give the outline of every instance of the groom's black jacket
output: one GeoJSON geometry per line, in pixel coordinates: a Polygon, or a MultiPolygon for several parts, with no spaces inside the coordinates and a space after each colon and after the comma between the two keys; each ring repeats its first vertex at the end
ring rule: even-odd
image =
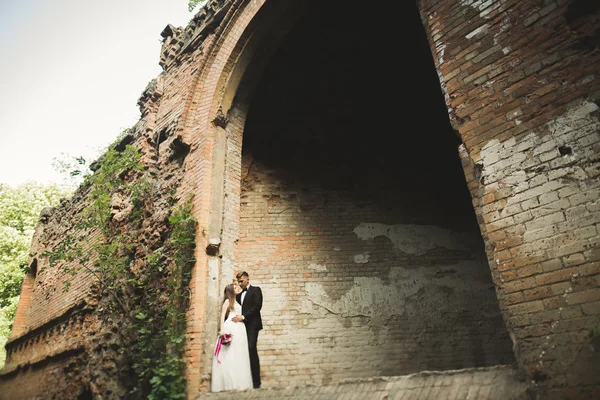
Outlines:
{"type": "MultiPolygon", "coordinates": [[[[257,331],[263,329],[262,320],[260,312],[262,307],[263,299],[262,292],[260,287],[249,285],[242,307],[242,314],[245,318],[246,329],[252,329],[257,331]]],[[[236,296],[237,302],[241,304],[241,293],[236,296]]]]}

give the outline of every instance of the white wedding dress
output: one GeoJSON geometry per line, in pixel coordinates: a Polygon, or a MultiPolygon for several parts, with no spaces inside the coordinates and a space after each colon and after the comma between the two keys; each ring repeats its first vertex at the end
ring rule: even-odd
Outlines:
{"type": "Polygon", "coordinates": [[[248,348],[248,342],[245,324],[242,322],[233,322],[231,319],[236,315],[241,315],[241,305],[236,302],[234,306],[234,310],[230,312],[227,320],[223,323],[222,332],[232,334],[232,340],[230,344],[221,346],[220,352],[217,358],[213,348],[213,359],[211,389],[212,392],[226,391],[231,390],[242,390],[251,389],[253,385],[248,348]]]}

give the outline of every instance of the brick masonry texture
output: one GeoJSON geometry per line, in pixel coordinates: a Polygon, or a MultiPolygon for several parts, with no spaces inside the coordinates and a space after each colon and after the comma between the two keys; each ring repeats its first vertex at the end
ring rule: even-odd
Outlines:
{"type": "MultiPolygon", "coordinates": [[[[534,397],[580,399],[600,397],[598,338],[589,335],[600,325],[600,180],[598,2],[583,0],[462,0],[406,2],[400,13],[381,12],[368,19],[364,11],[342,2],[212,0],[185,28],[165,27],[160,60],[163,72],[149,84],[139,101],[141,117],[129,140],[139,148],[165,199],[169,192],[183,199],[194,193],[194,214],[199,224],[188,321],[185,376],[190,400],[207,391],[222,288],[243,268],[265,292],[265,329],[258,338],[265,389],[255,393],[289,393],[279,387],[313,385],[306,393],[342,390],[341,399],[377,387],[377,395],[390,398],[434,398],[436,385],[422,383],[418,392],[387,392],[379,386],[404,382],[406,378],[387,378],[366,383],[335,385],[339,380],[406,374],[426,369],[454,369],[511,363],[523,373],[534,397]]],[[[42,258],[31,257],[38,274],[26,280],[11,338],[7,344],[8,361],[0,376],[0,398],[57,397],[64,394],[118,397],[119,389],[114,358],[94,359],[92,347],[101,346],[108,329],[91,276],[77,276],[69,293],[62,293],[63,277],[42,258]],[[49,379],[58,383],[53,389],[42,385],[49,379]]],[[[32,255],[55,247],[68,232],[94,236],[95,232],[71,232],[87,201],[84,188],[72,199],[42,217],[32,244],[32,255]]],[[[154,215],[148,216],[144,241],[160,235],[164,199],[158,197],[154,215]]],[[[471,380],[465,398],[496,398],[494,392],[471,380]]],[[[466,388],[463,374],[448,374],[447,388],[466,388]]],[[[114,198],[115,218],[120,218],[122,199],[114,198]]]]}
{"type": "MultiPolygon", "coordinates": [[[[600,320],[592,305],[598,298],[598,251],[599,151],[600,147],[598,102],[600,86],[597,77],[599,58],[590,41],[598,40],[598,8],[586,1],[525,1],[466,1],[423,4],[421,13],[426,24],[452,122],[464,141],[461,156],[484,237],[487,241],[490,264],[501,308],[517,349],[517,357],[536,383],[554,388],[549,393],[556,396],[562,386],[598,388],[598,377],[588,371],[599,368],[593,354],[597,349],[588,333],[600,320]]],[[[572,390],[564,390],[569,399],[584,396],[572,390]]]]}
{"type": "MultiPolygon", "coordinates": [[[[455,140],[449,126],[426,121],[420,122],[421,137],[404,137],[401,142],[390,137],[385,123],[374,121],[370,115],[396,105],[373,105],[366,100],[385,96],[375,79],[353,84],[353,94],[345,90],[355,75],[376,76],[376,65],[351,59],[353,54],[366,52],[371,42],[386,35],[386,28],[358,35],[350,25],[327,23],[334,13],[321,6],[319,15],[306,15],[288,35],[270,61],[252,100],[245,127],[242,153],[239,237],[236,261],[263,290],[265,330],[261,333],[259,349],[263,367],[263,387],[278,386],[283,379],[288,384],[328,384],[345,378],[413,373],[418,371],[506,364],[513,362],[512,347],[498,307],[484,249],[455,150],[455,140]],[[316,44],[332,30],[347,39],[332,57],[329,41],[316,44]],[[400,148],[417,149],[429,146],[429,166],[422,166],[418,156],[401,152],[400,148]],[[328,96],[315,100],[314,92],[328,92],[328,96]],[[304,76],[301,82],[290,81],[288,75],[304,76]],[[335,76],[322,72],[336,69],[335,76]],[[435,137],[435,146],[426,142],[435,137]],[[380,148],[386,142],[391,149],[380,148]],[[313,58],[304,57],[309,50],[313,58]]],[[[432,82],[437,79],[425,46],[421,54],[416,46],[405,46],[416,68],[426,69],[432,82]]],[[[430,95],[424,84],[422,97],[432,96],[429,106],[445,118],[443,107],[434,108],[441,96],[430,95]]],[[[388,78],[386,91],[400,84],[400,79],[388,78]]],[[[417,13],[410,29],[418,29],[417,13]]],[[[382,38],[382,48],[393,45],[382,38]]]]}
{"type": "Polygon", "coordinates": [[[403,214],[403,210],[383,211],[385,205],[368,199],[357,200],[359,193],[330,189],[317,189],[315,184],[292,185],[271,175],[255,160],[246,179],[254,181],[253,190],[243,191],[240,228],[239,257],[240,267],[250,272],[251,280],[261,287],[265,296],[262,316],[269,323],[259,339],[265,386],[278,385],[281,379],[301,383],[328,383],[342,378],[384,374],[393,375],[429,369],[446,369],[467,366],[504,364],[512,361],[511,345],[494,296],[482,244],[475,232],[459,233],[433,225],[425,226],[401,223],[416,216],[403,214]]]}
{"type": "Polygon", "coordinates": [[[17,375],[12,379],[3,381],[1,398],[6,399],[19,398],[28,399],[49,397],[49,393],[68,393],[73,383],[70,379],[68,372],[73,371],[74,362],[77,358],[78,354],[69,353],[70,358],[64,358],[47,362],[45,365],[32,368],[17,375]],[[25,381],[29,382],[26,386],[21,383],[25,381]]]}

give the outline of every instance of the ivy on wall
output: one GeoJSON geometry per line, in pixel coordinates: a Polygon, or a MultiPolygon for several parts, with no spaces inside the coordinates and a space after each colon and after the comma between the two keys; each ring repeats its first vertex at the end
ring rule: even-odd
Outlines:
{"type": "Polygon", "coordinates": [[[129,397],[144,399],[175,399],[185,397],[184,363],[183,356],[191,270],[194,264],[195,234],[197,224],[191,212],[191,199],[182,203],[171,196],[167,226],[156,227],[164,233],[150,246],[139,237],[144,221],[152,216],[155,197],[161,197],[150,180],[138,149],[128,144],[121,152],[112,147],[99,161],[94,173],[86,176],[83,186],[89,186],[89,204],[81,214],[81,220],[74,225],[79,235],[69,234],[42,255],[54,266],[64,273],[63,286],[68,291],[72,278],[81,273],[92,274],[108,303],[106,309],[98,306],[97,310],[106,319],[116,315],[118,320],[127,319],[119,333],[121,337],[119,353],[129,375],[127,381],[129,397]],[[115,199],[121,199],[121,208],[125,210],[124,218],[115,219],[115,199]]]}

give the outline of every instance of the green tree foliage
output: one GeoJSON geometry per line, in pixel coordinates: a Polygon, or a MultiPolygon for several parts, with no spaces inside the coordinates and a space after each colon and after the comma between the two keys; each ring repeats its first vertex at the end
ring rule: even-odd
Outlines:
{"type": "MultiPolygon", "coordinates": [[[[54,157],[52,164],[54,170],[58,172],[61,176],[66,185],[76,187],[80,185],[84,181],[85,177],[90,175],[91,173],[88,162],[83,156],[74,157],[66,153],[61,153],[59,157],[54,157]]],[[[98,150],[96,153],[100,154],[98,150]]]]}
{"type": "Polygon", "coordinates": [[[14,188],[0,183],[0,368],[4,365],[5,355],[4,346],[9,336],[16,309],[21,286],[27,265],[29,248],[34,230],[37,224],[40,213],[43,208],[56,205],[60,198],[66,197],[72,192],[71,188],[58,185],[46,185],[30,182],[14,188]]]}
{"type": "Polygon", "coordinates": [[[203,6],[207,3],[208,0],[189,0],[188,3],[188,8],[189,12],[193,12],[198,6],[202,7],[203,6]]]}

